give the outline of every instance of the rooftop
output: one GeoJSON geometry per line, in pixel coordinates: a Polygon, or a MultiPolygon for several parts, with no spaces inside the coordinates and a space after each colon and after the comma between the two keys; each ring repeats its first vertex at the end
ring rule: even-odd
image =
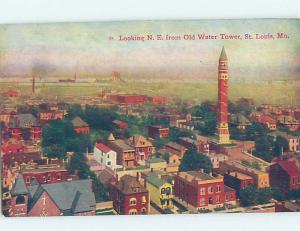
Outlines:
{"type": "Polygon", "coordinates": [[[88,124],[79,117],[77,117],[79,116],[75,117],[72,121],[73,126],[76,127],[85,127],[90,126],[88,124]]]}
{"type": "Polygon", "coordinates": [[[95,146],[96,148],[105,153],[107,153],[112,150],[112,149],[105,145],[106,144],[100,143],[96,143],[95,146]]]}

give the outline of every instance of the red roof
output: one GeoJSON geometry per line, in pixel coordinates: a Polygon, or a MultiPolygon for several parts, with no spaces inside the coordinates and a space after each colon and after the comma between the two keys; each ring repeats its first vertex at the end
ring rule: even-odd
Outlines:
{"type": "Polygon", "coordinates": [[[289,175],[294,175],[292,176],[299,175],[300,175],[300,171],[297,167],[295,163],[296,162],[290,161],[278,161],[278,163],[282,169],[286,171],[289,175]]]}
{"type": "Polygon", "coordinates": [[[277,122],[272,118],[269,116],[265,115],[261,115],[259,119],[259,122],[264,123],[273,123],[273,124],[277,122]]]}
{"type": "Polygon", "coordinates": [[[16,143],[7,142],[2,145],[2,152],[5,154],[11,153],[15,153],[24,152],[25,146],[23,144],[17,143],[16,143]]]}
{"type": "Polygon", "coordinates": [[[95,147],[96,145],[96,149],[97,148],[103,152],[107,153],[108,152],[112,150],[112,149],[105,145],[106,144],[100,143],[96,143],[95,147]]]}

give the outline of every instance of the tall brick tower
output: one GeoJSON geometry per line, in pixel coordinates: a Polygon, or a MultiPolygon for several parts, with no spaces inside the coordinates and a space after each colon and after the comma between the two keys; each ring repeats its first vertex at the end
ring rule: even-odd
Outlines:
{"type": "Polygon", "coordinates": [[[218,123],[217,128],[218,140],[219,144],[230,144],[230,136],[228,128],[228,61],[225,50],[224,46],[223,46],[220,57],[219,56],[218,77],[218,123]]]}

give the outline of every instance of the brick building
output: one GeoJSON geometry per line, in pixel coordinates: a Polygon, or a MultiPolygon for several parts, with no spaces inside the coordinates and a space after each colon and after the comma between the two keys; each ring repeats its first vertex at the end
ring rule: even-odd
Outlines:
{"type": "Polygon", "coordinates": [[[148,136],[152,138],[165,138],[169,137],[169,129],[168,127],[164,127],[160,125],[151,125],[153,126],[148,126],[148,136]]]}
{"type": "Polygon", "coordinates": [[[289,161],[279,160],[278,162],[270,166],[269,172],[270,176],[270,183],[272,187],[276,187],[280,189],[280,191],[284,193],[288,191],[288,190],[299,189],[300,185],[300,171],[296,165],[294,161],[289,161]]]}
{"type": "Polygon", "coordinates": [[[189,171],[187,172],[178,172],[174,177],[174,194],[182,200],[189,204],[198,209],[211,209],[223,206],[225,204],[232,204],[236,203],[235,192],[234,190],[228,187],[225,192],[223,177],[219,175],[212,176],[207,174],[200,171],[189,171]]]}
{"type": "Polygon", "coordinates": [[[135,159],[137,163],[141,165],[145,165],[145,161],[152,157],[151,156],[153,151],[153,146],[151,142],[144,137],[140,135],[134,135],[128,139],[128,144],[135,149],[135,159]]]}
{"type": "Polygon", "coordinates": [[[240,190],[245,188],[245,187],[249,185],[253,185],[253,179],[252,177],[242,173],[236,171],[230,172],[229,170],[229,172],[224,174],[224,184],[234,189],[235,189],[237,197],[239,198],[240,192],[240,190]]]}
{"type": "Polygon", "coordinates": [[[134,95],[119,94],[115,95],[110,95],[110,100],[116,102],[120,104],[133,105],[140,104],[144,104],[147,98],[147,96],[145,95],[134,95]]]}
{"type": "Polygon", "coordinates": [[[109,195],[113,201],[113,206],[115,211],[119,214],[125,215],[148,214],[149,212],[149,206],[150,202],[149,193],[147,189],[140,183],[138,177],[128,176],[130,175],[124,175],[119,181],[111,185],[109,191],[110,191],[109,195]]]}

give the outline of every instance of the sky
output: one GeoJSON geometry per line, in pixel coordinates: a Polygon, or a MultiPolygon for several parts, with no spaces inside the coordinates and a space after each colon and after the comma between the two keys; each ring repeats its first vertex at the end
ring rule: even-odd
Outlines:
{"type": "Polygon", "coordinates": [[[210,20],[188,21],[135,21],[87,23],[24,24],[8,25],[0,25],[0,77],[10,78],[15,75],[25,75],[37,70],[45,77],[77,72],[78,76],[98,75],[107,75],[114,70],[120,71],[125,76],[133,78],[151,77],[156,78],[179,78],[210,79],[215,77],[218,60],[222,47],[225,46],[229,62],[230,71],[232,78],[237,80],[254,79],[277,79],[298,78],[300,73],[300,20],[264,19],[266,20],[210,20]],[[197,40],[191,41],[187,40],[173,41],[118,41],[118,36],[140,36],[150,34],[174,35],[197,34],[202,33],[219,35],[220,33],[244,35],[246,33],[254,34],[258,33],[265,34],[271,33],[276,35],[277,32],[285,32],[290,39],[258,40],[197,40]],[[113,36],[115,40],[108,40],[109,36],[113,36]]]}

